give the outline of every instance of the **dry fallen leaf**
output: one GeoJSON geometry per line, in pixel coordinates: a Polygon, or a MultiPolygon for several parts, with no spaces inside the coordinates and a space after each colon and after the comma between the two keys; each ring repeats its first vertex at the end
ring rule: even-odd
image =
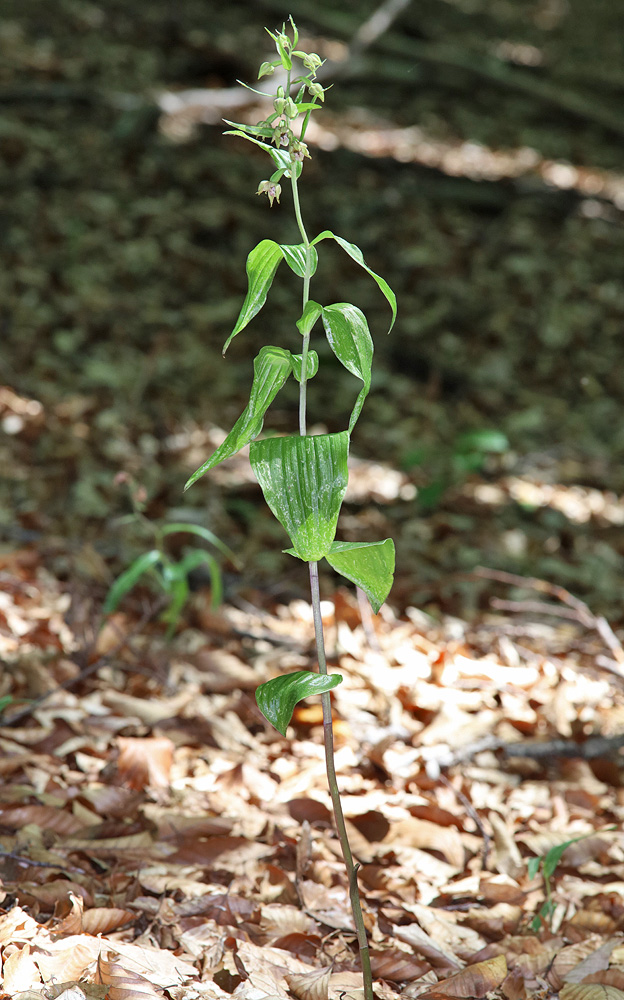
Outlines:
{"type": "Polygon", "coordinates": [[[586,984],[565,984],[561,989],[559,993],[560,1000],[624,1000],[624,991],[612,986],[594,983],[586,984]]]}
{"type": "Polygon", "coordinates": [[[113,957],[109,954],[100,956],[97,965],[97,981],[109,987],[106,996],[108,1000],[162,1000],[164,994],[162,990],[154,986],[147,978],[125,968],[124,962],[119,956],[113,957]]]}
{"type": "Polygon", "coordinates": [[[14,995],[31,988],[41,983],[41,976],[37,965],[31,953],[31,947],[28,943],[21,948],[15,951],[6,958],[3,968],[3,983],[4,991],[10,995],[14,995]]]}
{"type": "Polygon", "coordinates": [[[483,998],[491,991],[500,986],[507,974],[507,964],[503,954],[467,967],[460,972],[437,984],[435,988],[420,996],[424,999],[435,1000],[440,997],[467,998],[483,998]]]}
{"type": "Polygon", "coordinates": [[[287,974],[284,978],[290,990],[298,1000],[328,1000],[329,983],[332,970],[332,966],[320,968],[308,973],[300,974],[287,974]]]}
{"type": "Polygon", "coordinates": [[[118,737],[120,751],[117,765],[120,776],[131,789],[142,789],[146,787],[161,788],[168,788],[174,750],[174,745],[169,739],[162,737],[135,738],[131,737],[118,737]]]}

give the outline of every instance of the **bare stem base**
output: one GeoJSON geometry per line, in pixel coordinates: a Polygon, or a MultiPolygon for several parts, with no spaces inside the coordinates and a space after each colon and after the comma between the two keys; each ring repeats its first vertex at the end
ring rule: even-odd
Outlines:
{"type": "MultiPolygon", "coordinates": [[[[348,878],[350,900],[360,954],[363,975],[365,1000],[373,1000],[372,975],[368,942],[361,906],[357,878],[358,865],[354,863],[344,818],[335,768],[331,703],[330,692],[325,692],[322,696],[324,743],[327,775],[330,794],[332,802],[336,829],[338,834],[348,878]]],[[[327,675],[327,670],[323,628],[321,615],[318,562],[309,562],[309,568],[312,604],[319,673],[327,675]]]]}

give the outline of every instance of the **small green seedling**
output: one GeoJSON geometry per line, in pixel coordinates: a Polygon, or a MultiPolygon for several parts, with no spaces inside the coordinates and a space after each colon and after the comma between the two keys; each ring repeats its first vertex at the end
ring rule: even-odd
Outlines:
{"type": "Polygon", "coordinates": [[[248,292],[222,353],[262,308],[282,260],[302,281],[301,306],[293,318],[299,349],[294,352],[273,344],[262,347],[254,362],[254,374],[248,404],[223,443],[188,480],[186,489],[216,465],[250,444],[250,462],[268,505],[290,538],[289,554],[308,563],[319,672],[300,671],[275,678],[257,688],[257,703],[268,721],[285,737],[295,705],[308,695],[321,694],[326,764],[335,820],[348,875],[349,892],[363,969],[365,1000],[373,1000],[370,957],[357,886],[357,868],[351,854],[335,772],[330,691],[343,680],[339,674],[328,675],[321,618],[318,561],[322,559],[365,593],[377,613],[392,587],[395,557],[393,540],[368,543],[335,541],[337,523],[348,480],[347,462],[351,435],[371,385],[373,344],[366,317],[357,306],[345,300],[324,305],[310,297],[310,285],[318,264],[318,246],[330,239],[373,279],[391,307],[391,329],[396,317],[396,297],[387,283],[368,266],[359,247],[328,229],[309,240],[301,212],[298,183],[309,151],[304,141],[311,115],[321,107],[326,91],[315,78],[323,60],[318,55],[299,50],[297,29],[292,19],[279,33],[268,32],[276,46],[277,58],[260,66],[259,78],[278,73],[272,114],[254,126],[232,122],[228,133],[245,139],[264,150],[272,161],[273,173],[259,184],[257,193],[279,203],[283,178],[290,182],[294,213],[301,241],[292,245],[264,239],[247,255],[248,292]],[[345,430],[333,434],[307,435],[307,382],[318,374],[319,357],[310,347],[311,334],[319,320],[330,347],[340,363],[362,383],[345,430]],[[299,434],[257,440],[270,405],[291,375],[299,384],[299,434]]]}
{"type": "MultiPolygon", "coordinates": [[[[552,886],[551,881],[566,849],[576,843],[597,835],[595,830],[571,839],[553,847],[544,855],[530,858],[527,865],[528,875],[531,880],[535,878],[541,867],[546,895],[546,899],[530,924],[532,930],[538,932],[544,922],[552,930],[552,921],[556,906],[552,896],[552,886]]],[[[608,827],[607,830],[613,830],[617,827],[608,827]]]]}
{"type": "Polygon", "coordinates": [[[167,639],[171,638],[175,632],[181,614],[190,594],[189,575],[201,565],[208,566],[211,583],[211,602],[214,609],[221,603],[223,590],[221,570],[215,557],[204,549],[193,547],[179,560],[173,560],[166,550],[165,538],[173,534],[185,533],[195,535],[215,547],[236,564],[236,557],[231,551],[213,532],[202,526],[181,522],[159,526],[150,525],[154,536],[154,547],[142,553],[114,582],[110,588],[103,606],[103,615],[109,615],[115,611],[126,594],[134,588],[141,578],[147,577],[167,599],[167,606],[159,619],[167,624],[167,639]]]}
{"type": "Polygon", "coordinates": [[[0,717],[4,713],[5,709],[14,703],[15,699],[10,695],[7,695],[0,697],[0,717]]]}

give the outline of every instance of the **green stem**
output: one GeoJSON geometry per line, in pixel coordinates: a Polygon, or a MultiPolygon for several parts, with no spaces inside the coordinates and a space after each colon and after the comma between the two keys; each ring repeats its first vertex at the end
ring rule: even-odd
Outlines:
{"type": "MultiPolygon", "coordinates": [[[[321,695],[322,702],[324,743],[328,784],[333,807],[335,823],[347,872],[351,907],[355,926],[363,973],[365,1000],[373,1000],[372,973],[367,935],[362,912],[357,880],[358,865],[354,863],[344,817],[335,767],[331,702],[330,693],[326,692],[321,695]]],[[[321,615],[318,562],[309,562],[309,568],[313,615],[318,660],[319,674],[327,675],[327,670],[322,619],[321,615]]]]}
{"type": "MultiPolygon", "coordinates": [[[[372,974],[369,948],[360,899],[357,878],[358,865],[354,863],[342,808],[335,766],[330,692],[325,692],[322,696],[324,746],[328,784],[333,807],[334,817],[348,879],[350,900],[362,966],[365,1000],[373,1000],[372,974]]],[[[320,600],[318,561],[309,562],[310,585],[319,673],[327,675],[327,668],[320,600]]],[[[311,248],[302,218],[297,183],[295,162],[291,160],[291,178],[295,215],[306,253],[303,283],[303,309],[308,302],[311,273],[311,248]]],[[[306,435],[307,382],[306,375],[310,333],[303,337],[302,362],[302,373],[299,400],[299,427],[301,436],[306,435]]]]}
{"type": "MultiPolygon", "coordinates": [[[[303,282],[302,311],[309,300],[309,293],[312,265],[311,248],[303,221],[300,205],[296,172],[296,162],[291,159],[291,166],[290,173],[294,207],[297,223],[305,248],[305,262],[303,282]]],[[[299,431],[302,436],[306,435],[307,384],[307,361],[310,339],[310,332],[303,336],[302,351],[302,369],[299,398],[299,431]]]]}

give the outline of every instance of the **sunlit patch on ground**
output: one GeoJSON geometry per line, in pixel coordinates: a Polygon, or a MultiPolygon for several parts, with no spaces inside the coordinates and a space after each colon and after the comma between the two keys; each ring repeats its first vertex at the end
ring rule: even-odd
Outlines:
{"type": "Polygon", "coordinates": [[[467,482],[462,488],[462,494],[486,506],[498,507],[507,504],[511,500],[531,510],[546,507],[558,510],[574,523],[583,524],[594,518],[612,525],[624,525],[624,498],[610,491],[602,491],[584,486],[541,483],[522,477],[509,476],[503,479],[497,484],[467,482]]]}

